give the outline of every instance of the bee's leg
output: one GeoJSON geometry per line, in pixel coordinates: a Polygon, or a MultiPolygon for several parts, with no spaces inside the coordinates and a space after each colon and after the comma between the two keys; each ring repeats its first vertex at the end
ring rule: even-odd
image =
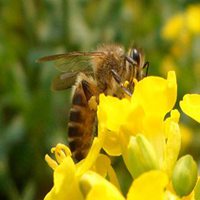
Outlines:
{"type": "Polygon", "coordinates": [[[81,82],[84,93],[87,100],[88,102],[89,100],[94,94],[93,93],[95,92],[93,92],[89,82],[85,80],[82,80],[81,82]]]}
{"type": "Polygon", "coordinates": [[[129,56],[125,56],[125,60],[127,61],[133,66],[137,65],[137,62],[134,60],[132,60],[134,59],[129,56]]]}
{"type": "Polygon", "coordinates": [[[123,91],[129,96],[132,96],[131,92],[125,87],[123,83],[119,74],[113,69],[111,71],[112,75],[115,80],[120,86],[123,91]]]}
{"type": "Polygon", "coordinates": [[[144,63],[143,68],[144,70],[146,67],[146,71],[145,76],[147,76],[148,75],[149,63],[148,61],[144,63]]]}

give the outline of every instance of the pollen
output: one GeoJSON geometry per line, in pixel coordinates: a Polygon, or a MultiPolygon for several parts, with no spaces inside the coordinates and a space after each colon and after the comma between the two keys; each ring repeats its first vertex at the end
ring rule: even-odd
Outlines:
{"type": "Polygon", "coordinates": [[[138,80],[134,78],[133,81],[133,82],[135,86],[138,82],[138,80]]]}
{"type": "Polygon", "coordinates": [[[97,109],[97,103],[96,96],[93,96],[89,99],[88,104],[90,109],[96,111],[97,109]]]}
{"type": "Polygon", "coordinates": [[[126,89],[130,83],[128,83],[130,82],[126,80],[123,84],[123,85],[126,89]]]}

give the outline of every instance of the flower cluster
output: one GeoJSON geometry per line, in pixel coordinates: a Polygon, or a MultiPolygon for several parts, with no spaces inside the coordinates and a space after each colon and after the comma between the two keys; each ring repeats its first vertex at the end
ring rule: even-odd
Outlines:
{"type": "Polygon", "coordinates": [[[170,19],[163,28],[162,33],[163,38],[170,40],[176,39],[180,37],[187,39],[189,34],[193,35],[200,34],[200,26],[199,22],[200,18],[200,4],[194,5],[196,4],[188,6],[185,11],[179,13],[170,18],[170,19]]]}
{"type": "MultiPolygon", "coordinates": [[[[196,47],[199,41],[200,31],[200,5],[198,2],[193,4],[189,4],[178,12],[174,14],[170,14],[166,15],[166,21],[161,29],[161,38],[163,39],[163,43],[168,47],[164,50],[167,52],[163,58],[161,64],[160,69],[163,74],[170,70],[175,70],[178,76],[183,74],[183,69],[189,68],[187,67],[192,65],[195,72],[194,75],[198,81],[199,73],[199,61],[198,50],[196,47]],[[192,61],[190,60],[190,56],[192,56],[192,61]],[[186,57],[188,59],[182,59],[186,57]]],[[[193,75],[185,73],[183,79],[188,79],[193,75]]],[[[185,83],[182,83],[183,88],[185,83]]]]}
{"type": "MultiPolygon", "coordinates": [[[[45,200],[102,200],[159,200],[200,199],[200,182],[198,182],[198,176],[197,165],[191,155],[186,155],[178,159],[181,143],[181,133],[179,125],[179,120],[180,114],[178,110],[173,110],[177,95],[176,73],[172,71],[168,73],[167,79],[159,77],[151,76],[145,78],[139,82],[135,81],[135,88],[132,97],[120,99],[102,94],[98,97],[100,99],[97,111],[98,121],[98,135],[94,140],[87,157],[78,163],[74,163],[69,148],[59,143],[52,151],[55,155],[56,161],[51,158],[47,155],[46,160],[49,165],[54,171],[54,185],[50,192],[46,195],[45,200]],[[111,161],[109,156],[122,156],[125,165],[132,177],[132,183],[127,194],[123,195],[121,192],[116,173],[112,166],[111,161]],[[102,148],[106,154],[99,153],[102,148]]],[[[181,109],[188,115],[200,123],[200,95],[189,95],[185,96],[180,103],[181,109]]]]}

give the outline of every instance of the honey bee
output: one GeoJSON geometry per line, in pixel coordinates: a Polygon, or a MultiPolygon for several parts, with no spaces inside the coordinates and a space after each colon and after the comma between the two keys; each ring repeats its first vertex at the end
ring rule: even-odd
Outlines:
{"type": "Polygon", "coordinates": [[[74,85],[74,90],[72,96],[72,105],[70,111],[68,126],[68,139],[70,148],[74,158],[78,161],[84,158],[87,154],[91,145],[94,135],[96,116],[96,110],[91,108],[89,105],[89,101],[94,95],[98,105],[98,98],[100,93],[104,93],[106,95],[110,95],[122,98],[126,95],[132,96],[131,95],[134,89],[134,78],[139,81],[147,75],[149,63],[144,61],[144,55],[138,48],[132,48],[126,53],[123,47],[119,45],[103,45],[93,52],[71,52],[43,57],[38,60],[39,62],[54,61],[57,67],[62,73],[55,78],[52,83],[52,88],[55,90],[61,90],[66,89],[74,85]],[[127,81],[129,85],[124,86],[125,81],[127,81]]]}

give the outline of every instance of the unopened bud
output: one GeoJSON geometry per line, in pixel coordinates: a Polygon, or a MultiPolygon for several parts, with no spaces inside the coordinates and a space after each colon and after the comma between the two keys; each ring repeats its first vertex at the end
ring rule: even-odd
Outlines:
{"type": "Polygon", "coordinates": [[[158,169],[158,166],[155,152],[153,147],[149,141],[142,135],[138,135],[135,137],[131,137],[129,142],[127,150],[126,165],[129,171],[134,178],[138,177],[143,172],[155,169],[158,169]]]}
{"type": "Polygon", "coordinates": [[[174,189],[176,192],[180,197],[185,196],[191,193],[196,184],[198,173],[197,165],[196,163],[190,155],[185,155],[178,160],[173,171],[172,178],[172,182],[174,189]]]}

